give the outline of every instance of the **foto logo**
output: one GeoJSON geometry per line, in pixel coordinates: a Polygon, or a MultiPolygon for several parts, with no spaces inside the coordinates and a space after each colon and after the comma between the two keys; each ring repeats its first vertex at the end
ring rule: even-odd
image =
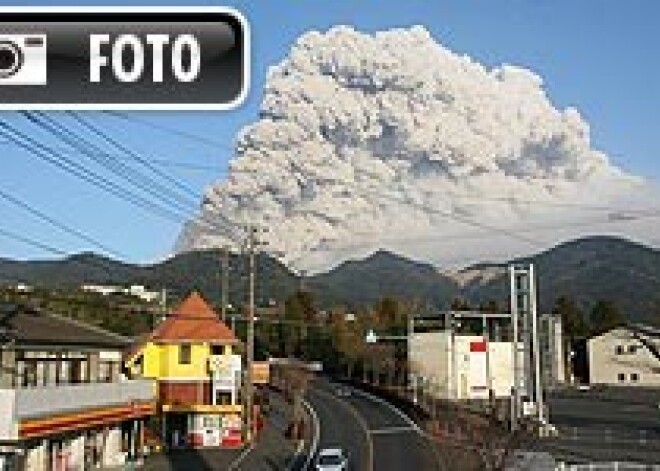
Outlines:
{"type": "Polygon", "coordinates": [[[47,40],[45,34],[0,34],[0,85],[47,85],[47,40]]]}

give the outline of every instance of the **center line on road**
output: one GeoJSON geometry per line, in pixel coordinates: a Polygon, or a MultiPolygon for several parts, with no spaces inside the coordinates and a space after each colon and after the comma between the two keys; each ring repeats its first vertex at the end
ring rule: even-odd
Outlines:
{"type": "Polygon", "coordinates": [[[377,429],[369,430],[369,433],[373,435],[378,435],[393,434],[405,432],[417,432],[417,428],[406,426],[402,427],[392,427],[377,429]]]}
{"type": "Polygon", "coordinates": [[[374,471],[374,449],[372,437],[369,429],[365,420],[353,405],[351,405],[349,401],[340,399],[331,393],[318,388],[315,391],[337,402],[353,415],[360,427],[363,429],[367,443],[366,463],[363,469],[367,471],[374,471]]]}

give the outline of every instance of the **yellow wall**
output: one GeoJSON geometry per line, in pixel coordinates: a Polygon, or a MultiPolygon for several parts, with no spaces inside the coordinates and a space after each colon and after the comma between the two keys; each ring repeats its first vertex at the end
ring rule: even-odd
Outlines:
{"type": "MultiPolygon", "coordinates": [[[[208,359],[211,354],[211,344],[205,343],[191,344],[191,360],[190,364],[179,364],[179,344],[157,344],[149,342],[135,355],[127,363],[127,365],[135,375],[139,374],[137,370],[134,366],[135,359],[137,359],[141,353],[143,357],[143,371],[141,376],[148,378],[158,379],[163,378],[193,378],[205,379],[209,377],[208,368],[208,359]]],[[[226,355],[232,354],[232,347],[229,345],[225,345],[222,352],[226,355]]]]}

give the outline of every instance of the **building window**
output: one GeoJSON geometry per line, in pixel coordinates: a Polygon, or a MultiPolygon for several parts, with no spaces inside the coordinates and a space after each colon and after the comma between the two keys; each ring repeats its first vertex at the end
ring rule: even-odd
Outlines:
{"type": "Polygon", "coordinates": [[[143,355],[139,355],[135,361],[134,362],[135,369],[138,375],[143,375],[144,373],[144,360],[143,355]]]}
{"type": "Polygon", "coordinates": [[[631,373],[630,378],[632,382],[637,382],[639,381],[639,377],[638,373],[631,373]]]}
{"type": "Polygon", "coordinates": [[[625,374],[623,373],[619,373],[618,376],[618,381],[620,382],[624,382],[625,380],[625,374]]]}
{"type": "Polygon", "coordinates": [[[179,346],[179,364],[186,364],[186,365],[191,363],[191,345],[189,344],[183,344],[179,346]]]}
{"type": "Polygon", "coordinates": [[[224,351],[224,346],[222,345],[212,345],[211,348],[211,354],[214,355],[222,355],[224,351]]]}
{"type": "Polygon", "coordinates": [[[631,354],[635,354],[637,350],[638,346],[636,345],[630,345],[628,348],[628,353],[631,354]]]}
{"type": "Polygon", "coordinates": [[[216,404],[219,405],[232,405],[232,396],[230,392],[218,391],[216,391],[216,404]]]}
{"type": "Polygon", "coordinates": [[[618,344],[615,348],[615,354],[618,355],[622,355],[624,352],[624,350],[623,346],[619,345],[618,344]]]}

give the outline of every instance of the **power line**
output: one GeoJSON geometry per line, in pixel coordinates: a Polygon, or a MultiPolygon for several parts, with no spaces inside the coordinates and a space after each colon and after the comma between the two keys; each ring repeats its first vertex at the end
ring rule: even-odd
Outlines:
{"type": "Polygon", "coordinates": [[[41,242],[13,232],[0,228],[0,235],[12,240],[23,243],[25,244],[59,256],[68,256],[67,252],[41,242]]]}
{"type": "Polygon", "coordinates": [[[59,140],[76,149],[115,175],[168,206],[174,211],[182,210],[187,213],[195,203],[187,200],[176,194],[169,188],[162,185],[151,178],[140,173],[123,163],[113,160],[101,149],[92,144],[80,135],[72,131],[63,125],[41,113],[22,112],[27,119],[48,132],[59,140]],[[167,200],[162,196],[169,194],[167,200]]]}
{"type": "Polygon", "coordinates": [[[476,221],[468,217],[455,214],[449,211],[445,211],[437,208],[433,208],[426,205],[409,201],[405,201],[382,193],[373,192],[380,197],[389,198],[390,200],[420,209],[461,223],[482,229],[495,232],[500,233],[509,237],[532,245],[536,245],[536,241],[525,236],[523,236],[511,230],[476,221]]]}
{"type": "MultiPolygon", "coordinates": [[[[76,161],[39,142],[0,119],[0,135],[7,138],[33,155],[90,184],[114,196],[162,218],[178,224],[190,218],[188,214],[182,214],[177,211],[154,202],[141,195],[134,192],[85,167],[76,161]]],[[[211,231],[219,230],[227,235],[230,240],[237,240],[236,229],[226,217],[217,214],[218,222],[212,224],[204,220],[193,220],[194,224],[201,228],[205,228],[211,231]]],[[[81,151],[86,152],[87,148],[81,151]]]]}
{"type": "Polygon", "coordinates": [[[10,139],[33,155],[90,184],[105,191],[150,213],[173,222],[180,223],[180,217],[169,210],[160,206],[100,175],[87,169],[71,159],[59,154],[52,149],[36,141],[7,123],[0,120],[0,135],[10,139]]]}
{"type": "Polygon", "coordinates": [[[236,150],[222,142],[198,135],[172,127],[159,124],[149,120],[137,117],[131,114],[114,111],[103,111],[104,114],[125,120],[135,122],[160,131],[170,135],[174,135],[194,141],[215,148],[219,147],[227,149],[233,153],[236,150]]]}
{"type": "Polygon", "coordinates": [[[567,202],[561,202],[525,199],[513,196],[499,196],[477,195],[472,195],[448,192],[444,194],[451,198],[483,201],[504,202],[514,204],[533,205],[537,205],[555,207],[561,207],[600,211],[621,211],[622,208],[604,205],[594,205],[581,203],[567,202]]]}
{"type": "Polygon", "coordinates": [[[1,198],[19,207],[33,215],[45,221],[51,225],[65,232],[91,244],[109,254],[111,254],[120,258],[125,258],[124,256],[83,232],[58,221],[23,201],[1,190],[0,191],[0,198],[1,198]]]}
{"type": "MultiPolygon", "coordinates": [[[[26,113],[26,116],[32,116],[31,122],[36,121],[43,129],[44,125],[49,132],[67,144],[79,150],[114,173],[148,193],[160,201],[185,211],[183,215],[179,213],[178,217],[184,220],[188,220],[190,209],[186,206],[189,202],[179,197],[168,188],[156,183],[150,178],[140,174],[129,167],[108,159],[108,155],[80,136],[41,113],[42,122],[39,124],[39,119],[26,113]],[[161,195],[153,188],[154,185],[165,189],[161,190],[175,196],[175,201],[163,200],[161,195]],[[102,158],[101,163],[94,157],[94,152],[100,152],[102,158]],[[50,126],[42,121],[50,122],[50,126]]],[[[233,224],[223,215],[217,214],[218,221],[209,222],[205,220],[201,221],[193,220],[194,224],[214,230],[220,230],[233,240],[237,240],[236,230],[233,224]]]]}
{"type": "Polygon", "coordinates": [[[136,152],[126,147],[96,127],[79,115],[72,112],[66,112],[71,116],[88,130],[108,143],[120,151],[129,156],[155,174],[174,185],[189,196],[196,199],[198,196],[196,192],[186,185],[180,182],[154,166],[146,159],[136,152]]]}
{"type": "MultiPolygon", "coordinates": [[[[180,168],[185,170],[208,171],[215,172],[219,174],[227,174],[228,170],[223,170],[221,166],[200,164],[193,162],[187,162],[164,159],[144,159],[153,165],[159,165],[165,167],[180,168]]],[[[79,155],[80,151],[66,147],[58,148],[52,147],[53,150],[61,154],[74,155],[79,155]]],[[[133,160],[132,157],[122,154],[106,153],[105,151],[103,154],[115,159],[128,160],[133,160]]],[[[0,141],[0,145],[15,145],[15,142],[8,140],[0,141]]]]}
{"type": "MultiPolygon", "coordinates": [[[[16,241],[52,254],[64,257],[69,257],[70,255],[67,251],[42,242],[32,238],[4,229],[0,227],[0,236],[3,236],[8,239],[16,241]]],[[[89,258],[81,258],[70,258],[67,260],[71,263],[75,263],[86,266],[91,268],[100,269],[106,272],[109,276],[113,275],[108,266],[95,259],[89,258]]]]}

